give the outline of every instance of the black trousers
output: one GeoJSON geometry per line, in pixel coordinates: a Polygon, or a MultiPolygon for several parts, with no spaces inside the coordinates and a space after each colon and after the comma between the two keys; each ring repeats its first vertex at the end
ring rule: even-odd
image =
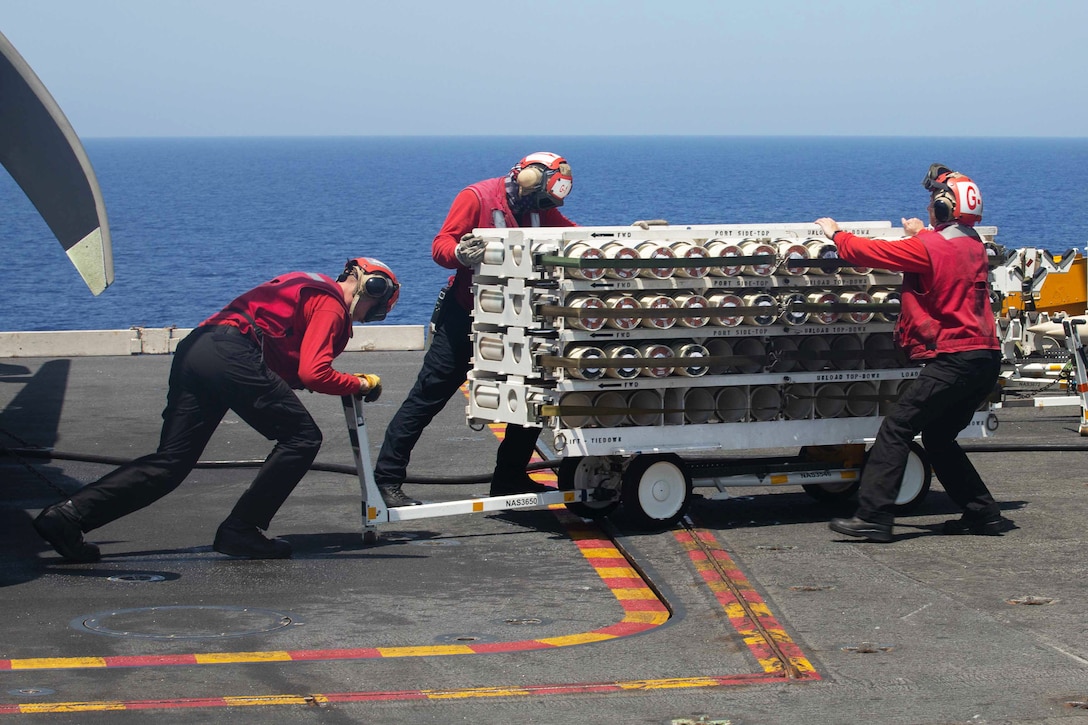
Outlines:
{"type": "Polygon", "coordinates": [[[909,455],[909,444],[919,432],[933,470],[948,495],[970,516],[988,518],[999,514],[999,508],[971,462],[956,440],[956,436],[965,428],[984,400],[993,392],[1000,370],[1001,355],[998,351],[980,350],[940,355],[926,363],[918,378],[905,392],[882,422],[860,481],[858,517],[876,523],[892,523],[894,516],[892,511],[909,455]]]}
{"type": "Polygon", "coordinates": [[[266,367],[258,343],[231,326],[200,327],[179,343],[171,368],[167,403],[162,415],[164,421],[157,451],[124,465],[70,496],[86,532],[149,505],[173,490],[189,475],[228,408],[276,445],[232,511],[233,516],[266,530],[271,520],[309,468],[322,444],[321,433],[307,410],[285,381],[266,367]]]}
{"type": "MultiPolygon", "coordinates": [[[[379,485],[398,485],[404,482],[412,451],[427,426],[465,382],[470,367],[472,352],[471,329],[471,314],[455,301],[452,294],[446,294],[436,314],[434,332],[415,384],[387,427],[383,441],[374,469],[375,482],[379,485]]],[[[497,453],[494,478],[523,476],[534,451],[541,429],[509,424],[497,453]]]]}

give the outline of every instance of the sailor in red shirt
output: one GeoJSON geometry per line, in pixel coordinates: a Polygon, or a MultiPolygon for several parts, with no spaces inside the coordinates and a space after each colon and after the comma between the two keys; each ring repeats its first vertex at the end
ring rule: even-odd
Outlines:
{"type": "Polygon", "coordinates": [[[68,500],[44,509],[34,522],[37,532],[68,560],[86,562],[99,560],[99,547],[85,541],[82,534],[149,505],[176,488],[191,471],[228,409],[276,444],[252,482],[218,530],[212,547],[219,553],[248,558],[288,558],[292,550],[287,540],[266,538],[262,532],[312,464],[323,440],[320,431],[292,388],[334,395],[357,395],[371,402],[381,394],[381,382],[376,374],[345,374],[334,369],[331,361],[345,349],[354,323],[382,320],[399,299],[399,285],[393,272],[378,260],[362,257],[348,260],[338,280],[318,273],[295,272],[281,275],[241,295],[205,321],[179,343],[172,364],[160,443],[157,452],[130,462],[76,492],[68,500]]]}
{"type": "MultiPolygon", "coordinates": [[[[573,187],[571,168],[564,158],[550,152],[537,152],[523,158],[504,176],[481,181],[467,187],[456,196],[439,233],[432,242],[432,257],[442,266],[456,271],[439,297],[432,320],[432,334],[427,354],[412,390],[388,426],[373,474],[386,506],[393,507],[420,504],[401,491],[412,450],[428,424],[466,380],[472,354],[471,326],[473,269],[484,256],[484,240],[472,234],[473,229],[576,225],[558,210],[573,187]]],[[[525,472],[541,429],[510,424],[498,449],[490,492],[494,496],[550,489],[533,481],[525,472]]]]}
{"type": "Polygon", "coordinates": [[[902,305],[895,331],[896,342],[914,360],[925,364],[917,380],[906,390],[883,421],[861,476],[857,514],[849,519],[833,519],[828,526],[837,533],[882,542],[891,541],[895,503],[909,455],[909,444],[919,433],[933,469],[949,497],[964,511],[961,518],[945,522],[943,533],[997,535],[1011,526],[956,439],[996,386],[1002,360],[990,301],[988,253],[973,226],[982,219],[982,198],[973,180],[940,164],[933,164],[922,184],[932,194],[929,206],[930,228],[917,218],[902,219],[906,239],[889,241],[864,238],[839,229],[833,218],[817,218],[816,222],[835,243],[840,257],[853,264],[903,272],[902,305]]]}

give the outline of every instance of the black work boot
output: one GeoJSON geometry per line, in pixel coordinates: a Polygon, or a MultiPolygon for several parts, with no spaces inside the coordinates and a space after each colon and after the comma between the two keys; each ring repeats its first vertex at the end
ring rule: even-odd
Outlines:
{"type": "Polygon", "coordinates": [[[525,493],[543,493],[555,491],[556,489],[533,480],[527,473],[523,472],[513,475],[504,475],[496,472],[493,476],[490,488],[490,496],[504,496],[525,493]]]}
{"type": "Polygon", "coordinates": [[[290,558],[292,554],[292,546],[286,541],[279,538],[268,539],[256,525],[249,524],[231,515],[218,528],[213,544],[213,550],[230,556],[254,559],[281,559],[290,558]]]}
{"type": "Polygon", "coordinates": [[[942,527],[942,533],[946,535],[960,535],[1001,536],[1004,531],[1014,528],[1013,522],[998,514],[991,516],[973,516],[965,513],[961,518],[945,521],[942,527]]]}
{"type": "Polygon", "coordinates": [[[38,534],[52,546],[56,552],[69,561],[84,563],[96,562],[100,560],[100,549],[95,545],[84,541],[80,515],[70,500],[45,508],[32,523],[38,534]]]}
{"type": "Polygon", "coordinates": [[[849,536],[867,539],[872,541],[885,543],[892,541],[892,524],[877,523],[864,520],[856,516],[849,519],[836,518],[829,521],[829,528],[834,531],[849,536]]]}
{"type": "Polygon", "coordinates": [[[421,501],[411,498],[404,493],[400,484],[391,484],[389,485],[379,485],[378,489],[384,503],[387,508],[392,508],[422,505],[421,501]]]}

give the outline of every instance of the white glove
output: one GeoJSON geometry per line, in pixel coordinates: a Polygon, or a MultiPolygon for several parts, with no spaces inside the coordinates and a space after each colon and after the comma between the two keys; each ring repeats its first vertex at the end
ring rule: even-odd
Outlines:
{"type": "Polygon", "coordinates": [[[486,242],[483,238],[470,233],[463,235],[455,250],[455,256],[459,263],[467,267],[472,267],[480,263],[483,259],[486,247],[486,242]]]}
{"type": "Polygon", "coordinates": [[[668,226],[667,220],[661,219],[653,219],[651,220],[639,220],[632,222],[631,226],[636,226],[648,231],[651,226],[668,226]]]}

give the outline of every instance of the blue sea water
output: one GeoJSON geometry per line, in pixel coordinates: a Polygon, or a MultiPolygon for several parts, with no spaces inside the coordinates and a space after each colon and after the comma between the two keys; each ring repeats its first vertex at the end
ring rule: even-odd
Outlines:
{"type": "Polygon", "coordinates": [[[841,220],[899,220],[904,216],[924,217],[928,197],[919,182],[934,160],[971,175],[983,191],[987,224],[999,227],[997,241],[1008,248],[1035,246],[1059,253],[1088,244],[1088,139],[979,139],[788,137],[355,137],[331,138],[90,139],[83,141],[102,187],[113,239],[116,282],[99,297],[91,296],[36,211],[8,175],[0,173],[0,237],[4,256],[0,271],[0,330],[124,329],[133,326],[193,326],[245,290],[284,271],[302,270],[337,274],[346,258],[363,255],[381,258],[396,271],[404,286],[401,301],[386,324],[424,324],[448,272],[431,261],[430,245],[456,193],[471,182],[505,173],[518,158],[537,149],[562,153],[572,164],[576,184],[563,212],[582,225],[617,225],[645,218],[664,218],[673,223],[807,222],[825,214],[841,220]]]}

